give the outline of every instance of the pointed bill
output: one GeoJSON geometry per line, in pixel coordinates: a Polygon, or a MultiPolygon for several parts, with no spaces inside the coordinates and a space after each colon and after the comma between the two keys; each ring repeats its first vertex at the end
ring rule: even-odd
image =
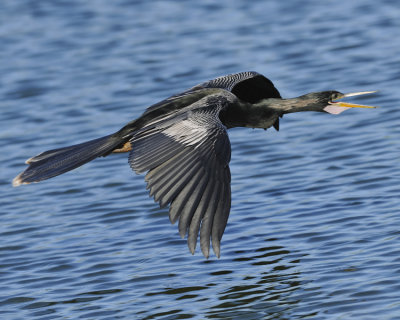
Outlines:
{"type": "MultiPolygon", "coordinates": [[[[374,106],[372,106],[357,104],[345,102],[335,101],[331,101],[328,106],[326,106],[323,110],[331,114],[339,114],[344,111],[350,108],[377,108],[374,106]]],[[[343,99],[343,98],[356,96],[374,93],[378,91],[364,91],[362,92],[356,92],[344,94],[339,98],[337,99],[343,99]]]]}
{"type": "Polygon", "coordinates": [[[374,91],[366,91],[358,92],[348,93],[344,94],[342,98],[340,99],[344,98],[349,97],[362,95],[375,93],[378,91],[376,90],[374,91]]]}

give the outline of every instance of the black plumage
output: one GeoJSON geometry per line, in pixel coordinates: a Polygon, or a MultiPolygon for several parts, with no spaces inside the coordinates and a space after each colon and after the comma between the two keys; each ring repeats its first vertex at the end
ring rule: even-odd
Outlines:
{"type": "Polygon", "coordinates": [[[333,100],[346,96],[335,91],[329,91],[314,93],[291,99],[282,99],[280,94],[269,79],[256,72],[243,72],[210,80],[160,102],[150,107],[137,119],[129,123],[116,133],[76,145],[44,152],[28,160],[29,167],[14,179],[14,186],[45,180],[73,169],[100,156],[106,156],[113,152],[130,151],[129,164],[136,173],[146,173],[145,179],[151,196],[163,207],[170,205],[169,216],[172,224],[179,219],[178,228],[182,238],[187,234],[189,250],[194,253],[199,232],[201,249],[205,257],[209,256],[210,238],[216,255],[220,257],[220,242],[226,226],[230,210],[231,198],[229,161],[231,156],[231,149],[227,129],[234,127],[268,128],[272,126],[279,130],[279,118],[286,113],[302,111],[328,111],[325,108],[334,104],[333,100]]]}

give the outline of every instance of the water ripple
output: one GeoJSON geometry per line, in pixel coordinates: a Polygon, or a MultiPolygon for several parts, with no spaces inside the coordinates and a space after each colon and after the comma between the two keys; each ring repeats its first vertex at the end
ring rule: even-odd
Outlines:
{"type": "Polygon", "coordinates": [[[400,289],[399,168],[400,111],[398,107],[399,47],[397,42],[400,10],[394,0],[340,3],[309,1],[297,6],[284,1],[220,2],[127,1],[45,2],[16,0],[0,2],[1,39],[0,66],[1,127],[0,138],[2,171],[0,177],[1,198],[0,229],[0,318],[13,319],[308,319],[397,319],[400,312],[398,293],[400,289]],[[142,177],[132,173],[123,154],[100,159],[70,173],[36,185],[12,189],[9,182],[22,169],[27,158],[44,150],[92,139],[114,131],[143,112],[145,107],[195,84],[220,75],[245,70],[256,70],[270,77],[285,98],[311,91],[335,89],[345,92],[379,89],[379,93],[356,101],[381,106],[373,110],[350,110],[338,117],[311,113],[288,115],[282,119],[280,132],[243,129],[230,130],[232,149],[232,211],[222,243],[222,258],[205,260],[198,251],[193,257],[174,226],[169,223],[166,210],[158,208],[149,197],[142,177]]]}

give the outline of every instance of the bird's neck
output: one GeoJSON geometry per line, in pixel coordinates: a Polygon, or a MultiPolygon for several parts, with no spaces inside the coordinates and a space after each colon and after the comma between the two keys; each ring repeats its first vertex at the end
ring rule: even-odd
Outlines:
{"type": "Polygon", "coordinates": [[[264,99],[254,104],[241,101],[231,106],[220,114],[220,117],[225,126],[229,128],[236,127],[241,127],[262,128],[266,129],[274,125],[278,118],[284,114],[305,111],[320,111],[320,107],[316,106],[315,101],[310,100],[306,95],[295,98],[287,99],[274,98],[264,99]]]}
{"type": "Polygon", "coordinates": [[[304,95],[299,97],[286,99],[267,99],[259,103],[264,104],[273,109],[276,110],[282,114],[292,113],[306,111],[321,111],[321,107],[314,99],[310,99],[309,95],[304,95]]]}

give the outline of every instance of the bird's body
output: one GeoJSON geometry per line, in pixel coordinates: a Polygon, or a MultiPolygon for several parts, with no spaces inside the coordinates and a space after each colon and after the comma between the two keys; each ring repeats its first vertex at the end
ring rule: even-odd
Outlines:
{"type": "Polygon", "coordinates": [[[150,194],[161,207],[170,205],[169,214],[171,222],[179,221],[179,231],[182,237],[188,234],[188,245],[193,254],[199,233],[201,249],[205,257],[209,256],[210,237],[215,254],[220,256],[220,241],[229,217],[231,199],[229,163],[231,152],[227,129],[235,127],[268,128],[273,126],[279,131],[279,120],[284,114],[301,111],[319,111],[333,113],[338,113],[349,107],[363,106],[332,101],[346,96],[334,90],[308,94],[294,99],[282,99],[279,93],[270,80],[255,72],[244,72],[210,80],[160,102],[150,107],[137,119],[130,122],[114,134],[72,146],[44,152],[28,160],[29,167],[14,179],[14,185],[36,182],[53,177],[73,169],[97,157],[119,152],[130,152],[129,163],[133,170],[138,173],[148,172],[145,177],[150,194]]]}

